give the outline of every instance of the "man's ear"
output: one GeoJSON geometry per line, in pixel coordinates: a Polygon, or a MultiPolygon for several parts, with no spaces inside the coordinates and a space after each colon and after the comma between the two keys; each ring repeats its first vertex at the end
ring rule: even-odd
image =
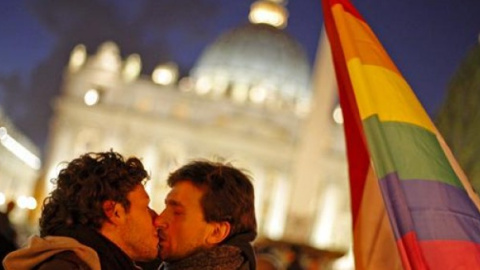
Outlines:
{"type": "Polygon", "coordinates": [[[224,221],[222,222],[211,222],[213,223],[209,224],[213,226],[211,231],[206,240],[207,240],[207,244],[211,245],[215,245],[219,244],[224,240],[226,239],[230,232],[231,228],[231,226],[229,222],[224,221]]]}
{"type": "Polygon", "coordinates": [[[108,221],[116,225],[122,223],[123,220],[125,215],[125,210],[123,206],[119,203],[111,200],[108,200],[103,203],[103,210],[106,216],[108,221]]]}

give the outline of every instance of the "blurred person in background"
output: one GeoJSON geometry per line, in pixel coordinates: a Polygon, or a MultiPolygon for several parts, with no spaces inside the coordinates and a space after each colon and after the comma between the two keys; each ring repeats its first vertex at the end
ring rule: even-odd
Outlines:
{"type": "Polygon", "coordinates": [[[144,183],[149,178],[140,160],[134,157],[124,159],[119,153],[111,152],[89,153],[70,161],[54,181],[55,188],[45,200],[40,220],[40,237],[36,236],[32,237],[27,247],[18,250],[8,254],[3,263],[6,269],[37,269],[41,270],[80,269],[139,269],[134,261],[146,261],[156,259],[158,252],[158,240],[157,229],[154,225],[155,212],[149,208],[150,199],[144,188],[144,183]]]}
{"type": "Polygon", "coordinates": [[[286,270],[302,270],[304,269],[302,265],[301,256],[301,251],[300,247],[294,244],[292,245],[291,245],[289,250],[287,253],[288,266],[287,266],[286,270]]]}
{"type": "Polygon", "coordinates": [[[13,201],[9,201],[6,206],[5,212],[0,212],[0,261],[4,259],[7,254],[17,249],[18,248],[17,243],[17,233],[13,225],[10,221],[10,214],[14,209],[16,205],[13,201]]]}
{"type": "Polygon", "coordinates": [[[278,258],[277,258],[273,255],[266,253],[259,253],[261,254],[257,254],[256,260],[257,264],[257,270],[278,270],[282,269],[282,266],[278,258]]]}

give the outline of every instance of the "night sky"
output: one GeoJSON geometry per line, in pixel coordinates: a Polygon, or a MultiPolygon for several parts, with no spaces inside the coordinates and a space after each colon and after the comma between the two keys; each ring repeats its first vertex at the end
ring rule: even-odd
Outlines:
{"type": "MultiPolygon", "coordinates": [[[[99,45],[108,39],[118,43],[123,56],[138,52],[142,58],[143,68],[142,73],[149,74],[157,64],[168,61],[177,61],[183,76],[187,74],[204,48],[223,32],[246,23],[250,5],[254,0],[98,0],[2,0],[0,6],[0,105],[16,126],[28,136],[43,150],[46,141],[51,110],[51,99],[60,92],[61,76],[73,47],[80,43],[86,44],[88,53],[93,54],[99,45]]],[[[480,30],[480,0],[408,0],[396,1],[374,0],[357,0],[352,2],[368,22],[429,113],[432,117],[441,105],[450,78],[469,49],[477,43],[480,30]]],[[[290,15],[287,31],[303,45],[312,64],[314,60],[322,22],[321,0],[290,0],[287,5],[290,15]]]]}

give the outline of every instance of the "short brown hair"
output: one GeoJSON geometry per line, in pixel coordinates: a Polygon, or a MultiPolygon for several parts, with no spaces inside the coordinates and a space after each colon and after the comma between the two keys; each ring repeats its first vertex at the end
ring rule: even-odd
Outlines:
{"type": "Polygon", "coordinates": [[[167,181],[168,185],[172,188],[177,182],[189,181],[199,188],[205,191],[201,201],[201,205],[206,222],[220,222],[225,221],[229,222],[231,226],[231,230],[227,239],[232,236],[242,233],[250,233],[253,238],[248,240],[253,241],[257,233],[257,228],[254,204],[254,189],[249,176],[245,173],[229,164],[225,164],[218,162],[213,162],[202,160],[198,160],[189,163],[171,173],[167,181]]]}

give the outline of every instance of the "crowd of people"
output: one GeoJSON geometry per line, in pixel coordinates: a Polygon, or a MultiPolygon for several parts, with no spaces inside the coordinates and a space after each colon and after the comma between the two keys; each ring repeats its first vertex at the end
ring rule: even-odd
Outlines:
{"type": "MultiPolygon", "coordinates": [[[[26,245],[20,248],[15,245],[15,233],[8,221],[9,210],[1,216],[3,267],[8,270],[25,269],[51,270],[66,269],[154,269],[167,270],[200,269],[285,269],[285,265],[268,254],[255,249],[252,244],[257,235],[257,227],[254,204],[254,190],[250,176],[244,171],[229,164],[204,160],[193,161],[170,173],[167,182],[170,190],[165,199],[165,208],[159,214],[150,208],[150,198],[145,189],[149,176],[141,161],[135,157],[126,158],[114,151],[85,154],[67,163],[54,180],[54,189],[44,201],[39,224],[39,234],[31,237],[26,245]]],[[[292,264],[300,262],[292,260],[292,264]]]]}

